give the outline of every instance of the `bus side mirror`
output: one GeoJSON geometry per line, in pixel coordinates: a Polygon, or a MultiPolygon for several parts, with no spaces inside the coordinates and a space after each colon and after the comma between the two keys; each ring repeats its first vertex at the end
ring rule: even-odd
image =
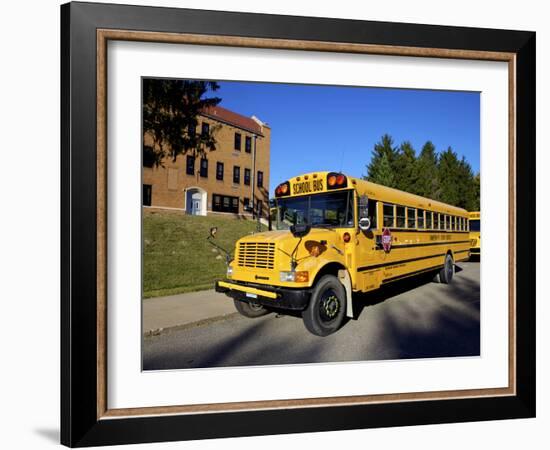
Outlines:
{"type": "Polygon", "coordinates": [[[297,238],[302,238],[307,235],[310,231],[312,227],[308,224],[295,224],[297,225],[293,225],[289,228],[293,236],[297,238]]]}
{"type": "Polygon", "coordinates": [[[210,236],[211,238],[215,238],[217,233],[218,229],[217,227],[211,227],[210,230],[210,236]]]}
{"type": "Polygon", "coordinates": [[[364,231],[368,231],[369,230],[371,225],[370,220],[368,217],[364,217],[360,219],[358,225],[360,230],[364,231]]]}

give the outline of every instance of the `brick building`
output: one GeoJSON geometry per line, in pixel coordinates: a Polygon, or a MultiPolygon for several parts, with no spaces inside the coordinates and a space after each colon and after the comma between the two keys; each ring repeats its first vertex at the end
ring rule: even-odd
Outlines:
{"type": "MultiPolygon", "coordinates": [[[[174,162],[170,157],[163,161],[164,167],[156,167],[144,160],[143,175],[143,206],[152,208],[177,210],[194,215],[221,214],[236,214],[250,216],[253,206],[262,212],[263,218],[268,216],[269,206],[270,128],[254,116],[247,117],[216,105],[206,110],[198,117],[197,133],[208,127],[217,127],[214,136],[216,140],[216,150],[206,152],[205,156],[178,155],[174,162]]],[[[151,139],[145,134],[144,145],[150,143],[151,139]]]]}

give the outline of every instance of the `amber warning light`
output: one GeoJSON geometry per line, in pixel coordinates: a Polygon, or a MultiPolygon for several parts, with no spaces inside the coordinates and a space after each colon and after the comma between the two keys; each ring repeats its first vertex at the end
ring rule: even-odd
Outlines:
{"type": "Polygon", "coordinates": [[[347,187],[347,180],[346,176],[340,173],[329,173],[327,176],[327,183],[328,189],[338,189],[347,187]]]}
{"type": "Polygon", "coordinates": [[[288,182],[283,182],[285,183],[281,183],[275,190],[275,194],[277,198],[278,197],[288,195],[290,194],[290,186],[288,182]]]}

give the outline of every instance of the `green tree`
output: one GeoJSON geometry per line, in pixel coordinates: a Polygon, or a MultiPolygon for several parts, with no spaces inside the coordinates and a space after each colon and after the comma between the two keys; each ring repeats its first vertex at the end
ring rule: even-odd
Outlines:
{"type": "Polygon", "coordinates": [[[474,177],[473,183],[474,187],[474,196],[475,194],[474,201],[474,207],[471,211],[480,211],[480,173],[477,173],[474,177]]]}
{"type": "Polygon", "coordinates": [[[437,175],[438,169],[438,159],[435,147],[431,141],[427,141],[424,145],[416,161],[416,173],[417,177],[413,193],[436,200],[439,198],[439,184],[437,175]]]}
{"type": "Polygon", "coordinates": [[[384,134],[379,142],[375,144],[372,154],[371,160],[367,167],[367,175],[362,178],[376,183],[391,187],[396,187],[395,182],[396,182],[394,173],[395,169],[394,165],[397,157],[398,151],[393,144],[393,140],[390,135],[384,134]]]}
{"type": "Polygon", "coordinates": [[[418,177],[416,170],[416,152],[409,141],[406,141],[401,144],[394,164],[396,175],[395,183],[397,188],[404,191],[415,193],[417,179],[418,177]]]}
{"type": "Polygon", "coordinates": [[[463,156],[458,165],[457,173],[456,190],[460,201],[455,205],[471,211],[475,209],[476,203],[476,197],[474,181],[474,176],[470,165],[463,156]]]}
{"type": "Polygon", "coordinates": [[[144,159],[152,160],[157,166],[162,164],[162,160],[166,157],[170,157],[174,160],[181,154],[191,152],[195,157],[216,149],[216,142],[214,136],[216,128],[212,126],[209,131],[204,133],[196,129],[198,124],[197,117],[200,112],[209,107],[217,105],[221,100],[217,97],[206,97],[207,92],[219,90],[219,85],[215,82],[181,80],[151,79],[145,78],[143,82],[143,103],[142,107],[143,117],[143,132],[151,136],[153,143],[148,148],[144,148],[144,159]]]}
{"type": "Polygon", "coordinates": [[[377,170],[374,175],[377,181],[374,182],[385,186],[392,187],[396,187],[396,180],[393,169],[391,166],[388,155],[385,153],[383,153],[380,160],[380,164],[377,166],[377,170]]]}
{"type": "Polygon", "coordinates": [[[446,151],[442,152],[439,157],[438,174],[437,172],[439,187],[439,199],[444,202],[453,205],[458,206],[460,202],[460,195],[457,188],[460,176],[459,161],[455,152],[449,147],[446,151]]]}

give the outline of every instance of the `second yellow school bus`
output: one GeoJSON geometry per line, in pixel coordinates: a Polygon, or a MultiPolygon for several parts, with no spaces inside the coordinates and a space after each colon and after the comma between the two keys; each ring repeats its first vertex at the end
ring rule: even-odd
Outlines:
{"type": "Polygon", "coordinates": [[[471,256],[480,257],[480,248],[481,244],[480,237],[480,212],[478,211],[476,212],[469,212],[469,230],[470,248],[470,252],[471,256]]]}
{"type": "Polygon", "coordinates": [[[455,262],[469,259],[468,213],[463,209],[335,172],[318,172],[300,175],[282,183],[275,189],[276,207],[274,230],[258,233],[237,240],[234,258],[228,265],[227,278],[216,282],[216,290],[233,298],[237,311],[248,317],[257,317],[274,310],[300,310],[306,328],[315,335],[323,336],[333,333],[340,327],[345,316],[353,317],[352,296],[353,292],[369,292],[394,281],[432,271],[442,283],[450,283],[453,277],[455,262]]]}

